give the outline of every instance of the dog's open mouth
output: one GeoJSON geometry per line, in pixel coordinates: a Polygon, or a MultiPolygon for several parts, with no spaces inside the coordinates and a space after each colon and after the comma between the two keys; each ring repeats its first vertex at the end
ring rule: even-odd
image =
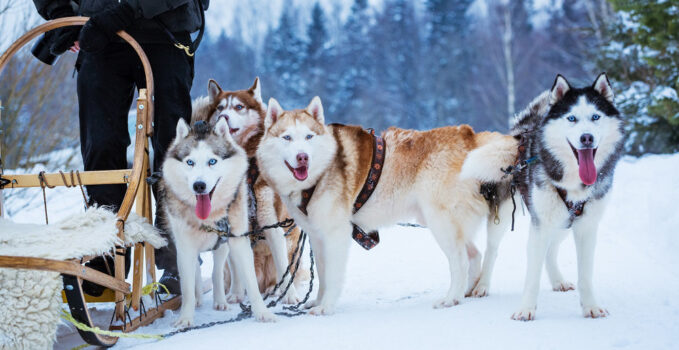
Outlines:
{"type": "Polygon", "coordinates": [[[569,141],[568,143],[572,150],[578,164],[579,168],[579,175],[582,182],[586,185],[590,185],[594,184],[597,178],[597,172],[596,167],[594,163],[594,159],[597,149],[598,148],[590,148],[576,149],[569,141]]]}
{"type": "Polygon", "coordinates": [[[204,220],[208,218],[210,214],[211,210],[211,199],[215,190],[217,185],[222,178],[219,178],[212,189],[209,193],[197,194],[196,195],[197,202],[195,210],[196,215],[199,219],[204,220]]]}
{"type": "Polygon", "coordinates": [[[300,181],[304,181],[308,176],[308,170],[307,166],[301,166],[297,168],[293,168],[286,160],[285,162],[286,165],[293,174],[293,175],[296,179],[300,181]]]}

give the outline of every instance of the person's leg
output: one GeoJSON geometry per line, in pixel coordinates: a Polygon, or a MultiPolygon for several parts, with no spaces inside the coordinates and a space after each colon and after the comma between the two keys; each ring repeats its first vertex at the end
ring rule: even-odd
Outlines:
{"type": "MultiPolygon", "coordinates": [[[[130,72],[132,50],[121,44],[111,44],[104,52],[96,54],[81,53],[79,64],[77,86],[79,110],[81,149],[85,171],[123,169],[127,167],[126,149],[130,142],[127,125],[128,110],[133,96],[133,76],[130,72]]],[[[86,186],[90,205],[109,206],[113,211],[117,211],[124,197],[126,185],[113,185],[86,186]]],[[[114,269],[113,258],[96,258],[87,263],[87,266],[103,272],[113,274],[114,269]]],[[[101,286],[85,281],[82,286],[86,293],[96,296],[101,294],[105,288],[101,286]]],[[[130,250],[126,254],[126,275],[129,270],[130,262],[130,250]]]]}
{"type": "MultiPolygon", "coordinates": [[[[190,123],[191,111],[191,101],[190,92],[194,75],[193,58],[188,56],[184,52],[169,44],[147,44],[143,47],[149,59],[153,71],[154,85],[154,130],[152,141],[154,155],[153,164],[153,171],[160,171],[167,149],[175,136],[177,122],[181,117],[190,123]]],[[[164,222],[162,207],[162,198],[157,195],[157,190],[154,185],[153,191],[156,202],[156,226],[162,230],[170,243],[164,248],[156,249],[156,264],[159,269],[165,270],[160,282],[167,285],[171,292],[179,292],[179,284],[174,277],[178,276],[176,262],[176,248],[164,222]]],[[[142,76],[138,75],[138,85],[143,86],[142,76]]]]}

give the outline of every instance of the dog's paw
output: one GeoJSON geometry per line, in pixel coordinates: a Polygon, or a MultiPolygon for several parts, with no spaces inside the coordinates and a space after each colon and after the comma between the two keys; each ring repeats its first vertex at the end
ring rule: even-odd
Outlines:
{"type": "Polygon", "coordinates": [[[226,299],[228,303],[233,304],[241,303],[245,301],[245,295],[243,294],[229,294],[226,299]]]}
{"type": "Polygon", "coordinates": [[[315,306],[313,307],[309,310],[309,314],[316,315],[316,316],[327,315],[325,316],[334,314],[334,308],[332,307],[320,305],[319,306],[315,306]]]}
{"type": "Polygon", "coordinates": [[[319,305],[319,302],[317,298],[316,300],[309,301],[303,305],[305,309],[310,309],[319,305]]]}
{"type": "Polygon", "coordinates": [[[274,322],[276,321],[276,317],[272,312],[267,309],[266,311],[260,312],[254,314],[255,319],[259,322],[274,322]]]}
{"type": "Polygon", "coordinates": [[[282,300],[283,304],[296,304],[300,302],[301,300],[297,295],[295,289],[291,287],[287,294],[285,296],[282,300]]]}
{"type": "Polygon", "coordinates": [[[442,308],[446,308],[458,305],[460,303],[458,299],[452,298],[446,298],[448,297],[440,299],[433,304],[433,308],[438,309],[442,308]]]}
{"type": "Polygon", "coordinates": [[[575,290],[575,285],[572,283],[566,281],[562,281],[560,282],[554,283],[552,286],[553,291],[562,292],[566,292],[571,290],[575,290]]]}
{"type": "Polygon", "coordinates": [[[603,308],[596,306],[593,306],[589,307],[583,307],[583,313],[584,317],[589,318],[600,318],[605,317],[609,315],[609,312],[604,308],[603,308]]]}
{"type": "Polygon", "coordinates": [[[193,317],[182,316],[180,315],[179,319],[176,320],[172,325],[176,328],[181,329],[193,326],[194,324],[193,317]]]}
{"type": "Polygon", "coordinates": [[[213,307],[215,310],[222,311],[228,310],[228,304],[225,300],[221,301],[214,301],[213,303],[213,307]]]}
{"type": "Polygon", "coordinates": [[[536,309],[534,308],[524,308],[514,313],[511,317],[513,320],[522,321],[531,321],[535,319],[536,309]]]}
{"type": "Polygon", "coordinates": [[[473,289],[470,294],[469,296],[479,298],[484,297],[488,295],[488,292],[489,286],[485,284],[477,284],[473,289]]]}

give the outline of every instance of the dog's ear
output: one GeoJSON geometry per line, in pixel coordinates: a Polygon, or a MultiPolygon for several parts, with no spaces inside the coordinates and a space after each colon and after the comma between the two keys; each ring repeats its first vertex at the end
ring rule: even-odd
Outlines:
{"type": "Polygon", "coordinates": [[[221,87],[218,84],[215,80],[211,79],[210,79],[208,83],[208,91],[209,101],[211,104],[214,103],[217,97],[222,91],[221,87]]]}
{"type": "Polygon", "coordinates": [[[558,74],[552,87],[550,93],[550,105],[554,104],[563,98],[566,93],[571,89],[570,85],[566,79],[562,75],[558,74]]]}
{"type": "Polygon", "coordinates": [[[284,111],[276,99],[270,98],[268,105],[267,111],[264,124],[266,130],[268,130],[280,117],[284,111]]]}
{"type": "Polygon", "coordinates": [[[218,122],[217,123],[214,128],[214,131],[216,135],[222,138],[224,138],[232,140],[232,137],[230,133],[230,129],[228,123],[225,118],[219,118],[218,122]]]}
{"type": "Polygon", "coordinates": [[[320,97],[316,96],[315,96],[311,101],[309,105],[307,106],[306,111],[314,117],[319,123],[324,124],[325,124],[324,117],[324,113],[323,108],[320,97]]]}
{"type": "Polygon", "coordinates": [[[610,82],[605,72],[602,72],[596,79],[592,86],[592,88],[600,94],[607,100],[611,103],[613,103],[614,95],[610,82]]]}
{"type": "Polygon", "coordinates": [[[261,86],[259,77],[256,77],[254,82],[252,86],[248,90],[253,96],[258,103],[263,104],[262,98],[261,95],[261,86]]]}
{"type": "Polygon", "coordinates": [[[188,136],[190,129],[187,123],[186,122],[183,118],[179,118],[179,120],[176,127],[176,135],[174,140],[174,144],[182,140],[188,136]]]}

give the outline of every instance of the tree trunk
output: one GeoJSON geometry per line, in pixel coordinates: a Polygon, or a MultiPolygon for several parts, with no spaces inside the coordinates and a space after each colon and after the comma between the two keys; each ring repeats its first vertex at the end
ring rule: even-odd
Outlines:
{"type": "Polygon", "coordinates": [[[509,3],[504,8],[504,30],[502,38],[505,65],[507,88],[507,108],[508,118],[510,126],[515,113],[515,92],[514,69],[512,54],[513,31],[512,30],[512,18],[509,3]]]}

